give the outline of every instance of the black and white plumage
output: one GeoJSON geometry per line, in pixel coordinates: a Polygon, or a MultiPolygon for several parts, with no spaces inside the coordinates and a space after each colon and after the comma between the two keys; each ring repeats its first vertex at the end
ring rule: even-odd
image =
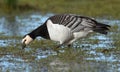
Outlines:
{"type": "Polygon", "coordinates": [[[25,36],[22,41],[23,47],[25,47],[27,45],[37,37],[40,36],[46,39],[50,39],[51,40],[60,42],[60,43],[59,47],[60,46],[64,44],[69,45],[71,44],[78,39],[85,37],[90,33],[95,32],[97,32],[103,34],[107,34],[108,30],[109,30],[110,26],[105,24],[100,23],[91,18],[77,15],[71,14],[58,14],[60,15],[56,15],[52,16],[46,20],[44,24],[40,26],[25,36]]]}

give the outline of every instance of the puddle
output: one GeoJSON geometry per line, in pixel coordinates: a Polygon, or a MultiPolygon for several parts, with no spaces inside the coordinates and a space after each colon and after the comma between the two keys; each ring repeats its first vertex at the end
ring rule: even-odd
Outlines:
{"type": "Polygon", "coordinates": [[[9,19],[5,17],[0,18],[0,22],[1,20],[0,25],[0,33],[4,33],[5,35],[14,36],[15,35],[22,36],[27,33],[39,26],[44,22],[42,21],[45,21],[48,17],[50,15],[47,15],[43,16],[39,14],[40,15],[36,14],[38,15],[35,14],[35,15],[26,16],[24,19],[24,16],[18,16],[12,17],[12,20],[9,19]],[[42,16],[42,20],[41,18],[42,16]]]}
{"type": "Polygon", "coordinates": [[[41,68],[40,70],[36,68],[39,67],[36,61],[36,63],[34,62],[24,62],[24,60],[20,59],[17,58],[19,57],[14,57],[9,59],[9,57],[12,57],[10,56],[5,56],[8,58],[5,59],[4,57],[4,61],[2,60],[3,61],[0,60],[1,61],[0,64],[0,71],[3,72],[22,72],[20,71],[25,72],[34,72],[41,71],[39,72],[44,71],[44,68],[41,68]],[[11,60],[10,61],[10,59],[11,59],[11,60]],[[17,59],[17,60],[16,61],[16,59],[17,59]],[[35,66],[36,66],[36,67],[35,68],[35,66]]]}

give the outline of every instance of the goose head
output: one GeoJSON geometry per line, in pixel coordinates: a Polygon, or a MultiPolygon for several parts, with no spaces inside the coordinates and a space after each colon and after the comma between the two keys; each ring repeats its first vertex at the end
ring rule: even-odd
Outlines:
{"type": "Polygon", "coordinates": [[[28,35],[24,36],[24,38],[22,40],[22,49],[23,49],[34,40],[28,35]]]}

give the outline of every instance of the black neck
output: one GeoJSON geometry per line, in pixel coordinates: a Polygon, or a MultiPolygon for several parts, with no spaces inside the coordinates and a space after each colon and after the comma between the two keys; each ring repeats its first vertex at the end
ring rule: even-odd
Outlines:
{"type": "Polygon", "coordinates": [[[46,39],[50,39],[48,31],[46,24],[44,24],[40,26],[34,30],[30,33],[27,35],[31,35],[29,36],[34,39],[39,36],[40,36],[46,39]]]}

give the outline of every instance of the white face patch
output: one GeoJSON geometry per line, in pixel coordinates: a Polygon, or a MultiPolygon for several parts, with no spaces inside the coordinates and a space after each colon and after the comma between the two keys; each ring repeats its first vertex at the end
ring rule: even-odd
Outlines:
{"type": "Polygon", "coordinates": [[[26,43],[24,44],[27,45],[32,41],[34,40],[28,35],[27,35],[22,39],[22,43],[26,43]]]}

